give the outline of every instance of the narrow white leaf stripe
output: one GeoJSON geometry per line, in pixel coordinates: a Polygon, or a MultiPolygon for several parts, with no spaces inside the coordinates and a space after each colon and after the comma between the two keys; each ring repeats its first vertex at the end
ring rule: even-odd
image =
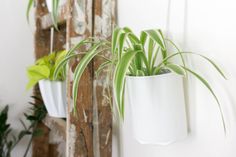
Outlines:
{"type": "Polygon", "coordinates": [[[219,101],[216,95],[209,84],[205,79],[195,72],[191,70],[184,66],[181,67],[183,68],[192,74],[199,80],[204,84],[211,93],[216,101],[220,112],[222,122],[224,131],[226,134],[226,129],[224,117],[220,102],[219,101]]]}
{"type": "Polygon", "coordinates": [[[99,53],[104,51],[98,51],[97,49],[105,43],[102,42],[97,44],[96,44],[91,48],[90,49],[85,56],[84,56],[76,67],[75,71],[74,72],[74,80],[72,90],[74,102],[74,110],[76,113],[76,106],[78,90],[78,87],[80,79],[85,69],[89,63],[93,58],[93,57],[97,55],[99,53]]]}
{"type": "Polygon", "coordinates": [[[123,97],[125,82],[125,77],[131,63],[137,53],[141,51],[130,51],[126,53],[122,56],[122,57],[120,61],[117,65],[115,71],[113,83],[114,88],[114,92],[116,104],[118,108],[119,113],[122,118],[124,118],[124,95],[123,97]]]}

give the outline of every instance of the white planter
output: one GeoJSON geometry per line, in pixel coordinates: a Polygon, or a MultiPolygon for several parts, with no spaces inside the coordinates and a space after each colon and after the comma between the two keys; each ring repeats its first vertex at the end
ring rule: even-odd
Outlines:
{"type": "MultiPolygon", "coordinates": [[[[49,12],[52,12],[52,8],[53,4],[52,6],[53,1],[51,0],[46,0],[46,2],[49,12]]],[[[59,0],[59,8],[66,3],[66,0],[59,0]]]]}
{"type": "Polygon", "coordinates": [[[134,138],[141,144],[155,144],[166,145],[182,139],[187,136],[187,126],[185,104],[184,98],[183,83],[183,77],[172,73],[153,76],[136,77],[128,76],[126,78],[127,91],[129,102],[131,106],[131,119],[134,138]]]}
{"type": "Polygon", "coordinates": [[[42,97],[47,110],[49,115],[53,117],[57,117],[64,118],[66,117],[67,110],[66,97],[66,82],[45,80],[40,80],[39,83],[39,85],[42,97]]]}

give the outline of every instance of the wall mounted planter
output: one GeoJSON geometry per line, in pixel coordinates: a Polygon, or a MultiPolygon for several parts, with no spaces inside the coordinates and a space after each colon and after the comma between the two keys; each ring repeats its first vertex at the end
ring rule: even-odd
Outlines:
{"type": "Polygon", "coordinates": [[[66,100],[66,82],[64,81],[56,81],[44,80],[40,80],[39,83],[39,85],[42,97],[45,105],[47,109],[49,115],[53,117],[65,118],[66,116],[67,109],[66,100]]]}
{"type": "Polygon", "coordinates": [[[134,138],[141,144],[153,144],[166,145],[182,139],[187,136],[187,126],[185,104],[184,98],[183,83],[183,77],[179,75],[172,73],[168,73],[166,74],[151,76],[136,77],[128,76],[126,78],[127,92],[129,100],[131,107],[131,119],[134,138]]]}
{"type": "MultiPolygon", "coordinates": [[[[53,0],[46,0],[46,2],[49,12],[52,12],[52,6],[53,0]]],[[[66,0],[59,0],[59,9],[60,7],[61,6],[66,3],[66,0]]]]}

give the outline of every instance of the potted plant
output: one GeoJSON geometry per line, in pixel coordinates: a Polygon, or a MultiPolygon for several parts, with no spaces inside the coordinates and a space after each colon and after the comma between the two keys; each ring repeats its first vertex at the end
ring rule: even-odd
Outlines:
{"type": "MultiPolygon", "coordinates": [[[[46,3],[49,13],[51,13],[51,17],[53,22],[54,27],[58,30],[57,20],[58,16],[58,14],[60,7],[64,5],[66,2],[66,0],[46,0],[46,3]]],[[[30,11],[33,6],[34,2],[34,0],[29,0],[28,3],[26,14],[27,18],[28,23],[29,21],[29,15],[30,11]]]]}
{"type": "Polygon", "coordinates": [[[34,137],[40,136],[43,134],[43,130],[37,128],[38,123],[42,121],[46,115],[47,113],[44,105],[40,99],[36,97],[31,97],[38,101],[36,102],[38,103],[29,103],[33,106],[29,109],[34,112],[29,114],[24,113],[26,119],[29,123],[26,126],[25,122],[20,119],[21,125],[22,123],[23,128],[16,137],[13,133],[11,125],[12,124],[7,123],[8,119],[8,114],[9,106],[7,105],[3,108],[4,109],[0,108],[0,156],[3,157],[11,157],[11,153],[16,146],[20,143],[25,136],[31,136],[29,142],[28,142],[26,150],[24,154],[24,157],[26,157],[30,149],[31,144],[34,137]]]}
{"type": "Polygon", "coordinates": [[[58,77],[53,78],[53,75],[55,68],[60,61],[64,56],[66,53],[66,51],[62,51],[55,53],[55,52],[43,57],[36,61],[35,65],[30,66],[27,70],[27,74],[29,79],[29,83],[27,85],[27,89],[28,89],[39,83],[39,86],[42,97],[48,112],[50,116],[57,117],[66,117],[66,106],[67,108],[66,101],[66,91],[65,74],[63,69],[60,70],[58,75],[56,76],[58,77]]]}
{"type": "Polygon", "coordinates": [[[68,52],[58,65],[54,73],[54,77],[58,76],[60,69],[64,68],[70,59],[75,57],[82,53],[75,53],[75,50],[80,48],[81,46],[93,43],[93,46],[89,47],[86,54],[80,61],[76,67],[74,73],[73,93],[74,105],[76,105],[78,86],[81,76],[90,61],[96,56],[104,58],[104,63],[98,68],[98,72],[105,68],[110,67],[108,71],[108,76],[112,76],[113,93],[115,101],[120,117],[124,119],[124,97],[128,96],[130,101],[133,127],[133,134],[136,140],[145,144],[157,144],[166,145],[187,136],[187,129],[184,97],[183,88],[183,78],[190,74],[194,76],[206,86],[217,102],[221,115],[223,126],[225,131],[225,124],[219,101],[211,87],[204,78],[186,66],[184,56],[187,55],[198,56],[204,59],[208,62],[225,78],[219,67],[210,59],[202,55],[190,52],[181,52],[175,44],[171,40],[165,39],[161,30],[155,29],[141,31],[140,37],[136,36],[128,27],[123,28],[116,28],[113,32],[111,42],[105,40],[87,39],[80,42],[68,52]],[[172,52],[167,49],[168,45],[174,47],[176,51],[172,52]],[[104,51],[110,51],[110,58],[103,54],[104,51]],[[125,85],[127,85],[127,91],[125,91],[125,85]],[[177,62],[172,59],[177,59],[177,62]]]}

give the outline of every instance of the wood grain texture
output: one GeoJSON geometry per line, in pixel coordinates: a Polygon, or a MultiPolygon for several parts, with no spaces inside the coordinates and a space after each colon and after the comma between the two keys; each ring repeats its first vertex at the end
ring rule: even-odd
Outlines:
{"type": "Polygon", "coordinates": [[[66,124],[65,120],[58,118],[51,117],[48,115],[44,118],[43,122],[50,130],[51,131],[57,136],[59,137],[57,138],[61,137],[65,142],[66,138],[66,124]]]}
{"type": "MultiPolygon", "coordinates": [[[[106,78],[107,74],[105,70],[99,77],[95,77],[95,71],[103,61],[99,58],[95,58],[85,71],[80,81],[77,102],[77,114],[69,113],[67,120],[67,157],[111,157],[112,147],[112,114],[110,105],[106,98],[106,88],[111,85],[106,84],[106,78]]],[[[65,43],[67,43],[67,49],[85,38],[93,36],[110,40],[112,31],[116,22],[115,9],[116,0],[68,0],[67,6],[61,15],[62,17],[66,17],[66,24],[65,24],[59,26],[60,31],[54,33],[54,50],[61,50],[65,48],[65,43]]],[[[48,54],[50,50],[50,30],[44,28],[48,28],[52,24],[46,20],[41,20],[49,15],[45,4],[45,0],[37,0],[36,7],[36,20],[35,43],[35,53],[36,59],[48,54]]],[[[56,157],[60,156],[60,152],[56,151],[61,147],[57,144],[53,144],[49,137],[49,129],[42,124],[38,127],[44,127],[45,131],[45,136],[34,140],[33,145],[33,157],[56,157]]],[[[68,101],[70,107],[72,105],[71,86],[73,82],[72,77],[74,69],[80,59],[71,61],[70,66],[72,70],[68,72],[68,101]]],[[[47,117],[44,122],[53,130],[59,123],[47,117]]],[[[60,132],[63,139],[65,139],[65,135],[62,128],[60,132]]],[[[86,46],[77,51],[86,51],[86,46]]],[[[64,124],[57,127],[65,127],[64,124]]],[[[107,51],[105,55],[110,54],[107,51]]]]}
{"type": "MultiPolygon", "coordinates": [[[[41,28],[43,29],[47,29],[53,26],[53,22],[51,16],[52,16],[51,13],[47,13],[49,14],[46,14],[40,17],[41,23],[41,28]]],[[[58,17],[57,19],[58,25],[64,24],[66,21],[67,16],[66,18],[67,5],[65,4],[59,8],[58,17]]]]}
{"type": "MultiPolygon", "coordinates": [[[[38,59],[48,54],[49,54],[50,48],[50,30],[44,30],[42,29],[41,18],[47,14],[48,14],[48,10],[46,6],[45,0],[36,0],[35,17],[36,26],[34,42],[35,59],[38,59]]],[[[55,157],[58,155],[59,154],[57,149],[58,145],[59,144],[50,144],[49,134],[50,130],[42,123],[38,124],[38,128],[42,129],[44,131],[44,135],[39,137],[35,137],[33,140],[32,149],[32,156],[35,157],[54,157],[52,154],[56,155],[55,157]]],[[[54,33],[54,46],[53,46],[55,51],[60,50],[62,50],[65,43],[65,35],[66,37],[65,25],[61,25],[59,29],[60,29],[60,31],[54,33]]],[[[37,93],[37,91],[34,92],[37,93]]]]}
{"type": "MultiPolygon", "coordinates": [[[[109,94],[112,95],[112,93],[108,93],[108,92],[112,92],[111,89],[111,84],[106,80],[111,78],[107,77],[107,75],[108,75],[106,71],[103,71],[99,76],[94,78],[94,84],[95,92],[94,102],[97,104],[98,108],[99,142],[100,157],[111,157],[112,155],[112,115],[111,104],[107,97],[109,94]],[[107,89],[109,88],[110,90],[107,89]]],[[[112,31],[116,22],[115,14],[115,4],[113,0],[94,0],[95,4],[94,5],[95,12],[94,25],[94,36],[99,38],[104,39],[110,40],[112,33],[112,31]]],[[[104,60],[100,58],[95,58],[94,61],[94,69],[96,70],[99,66],[100,64],[104,62],[104,60]]],[[[104,55],[108,57],[109,57],[110,52],[105,52],[104,55]]]]}
{"type": "MultiPolygon", "coordinates": [[[[79,85],[78,97],[77,102],[77,112],[75,116],[72,112],[70,115],[70,126],[68,134],[69,138],[68,140],[69,144],[69,157],[93,157],[93,123],[92,125],[93,119],[93,111],[92,113],[93,107],[92,97],[93,87],[92,83],[93,77],[93,68],[91,63],[82,75],[79,85]]],[[[70,22],[69,38],[70,40],[71,46],[79,42],[79,41],[92,35],[92,0],[76,0],[72,2],[72,18],[70,22]]],[[[79,62],[75,61],[71,63],[72,71],[74,70],[74,66],[79,62]]],[[[86,50],[84,48],[80,50],[86,50]]]]}
{"type": "MultiPolygon", "coordinates": [[[[69,144],[70,156],[87,157],[111,157],[112,149],[112,114],[110,105],[104,96],[106,91],[105,90],[107,85],[105,80],[107,74],[104,72],[99,78],[95,78],[95,71],[102,62],[103,61],[97,58],[88,66],[83,75],[79,84],[79,87],[77,103],[77,118],[72,113],[70,116],[71,120],[69,136],[70,146],[69,144]]],[[[76,43],[85,38],[93,36],[100,38],[110,39],[112,31],[114,27],[115,23],[115,1],[111,0],[76,0],[73,4],[72,18],[70,28],[70,39],[71,46],[76,43]]],[[[73,70],[74,66],[78,64],[78,62],[73,62],[71,65],[73,70]]],[[[83,51],[86,49],[84,47],[79,51],[83,51]]]]}

